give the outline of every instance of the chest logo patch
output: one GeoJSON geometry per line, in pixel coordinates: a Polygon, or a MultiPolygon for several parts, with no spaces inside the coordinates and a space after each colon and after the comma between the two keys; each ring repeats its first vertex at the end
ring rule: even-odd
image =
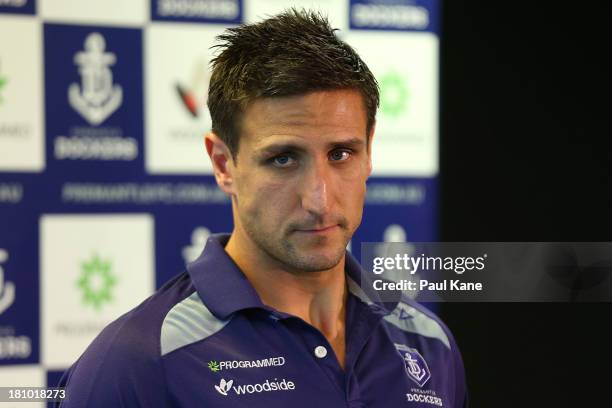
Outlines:
{"type": "Polygon", "coordinates": [[[418,350],[414,349],[402,344],[395,344],[397,350],[403,360],[406,372],[409,378],[420,387],[423,387],[431,377],[431,373],[427,363],[418,350]]]}

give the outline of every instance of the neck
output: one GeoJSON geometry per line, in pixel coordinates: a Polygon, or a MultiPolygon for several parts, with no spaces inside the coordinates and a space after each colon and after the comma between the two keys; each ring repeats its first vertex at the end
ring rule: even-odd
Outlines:
{"type": "Polygon", "coordinates": [[[345,262],[344,256],[338,264],[329,270],[313,272],[303,271],[304,272],[289,271],[275,260],[263,255],[261,250],[252,241],[242,238],[240,233],[235,230],[227,244],[225,250],[242,271],[258,293],[263,303],[278,310],[298,317],[315,327],[331,342],[344,341],[345,309],[347,290],[344,268],[345,262]]]}

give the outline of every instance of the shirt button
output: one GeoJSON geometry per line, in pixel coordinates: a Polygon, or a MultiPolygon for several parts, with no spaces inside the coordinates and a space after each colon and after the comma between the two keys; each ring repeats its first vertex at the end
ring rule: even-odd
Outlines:
{"type": "Polygon", "coordinates": [[[327,353],[327,349],[323,346],[317,346],[314,350],[315,357],[322,358],[326,357],[327,353]]]}

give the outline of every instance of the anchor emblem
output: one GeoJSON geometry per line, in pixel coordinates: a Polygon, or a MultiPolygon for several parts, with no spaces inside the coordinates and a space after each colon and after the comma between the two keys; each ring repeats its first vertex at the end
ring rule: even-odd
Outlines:
{"type": "Polygon", "coordinates": [[[15,284],[4,280],[4,270],[1,264],[7,260],[9,255],[7,250],[0,248],[0,314],[1,314],[12,305],[15,299],[15,284]]]}
{"type": "Polygon", "coordinates": [[[93,126],[99,125],[118,109],[122,102],[123,94],[121,86],[113,84],[113,74],[110,68],[116,61],[116,54],[105,51],[106,47],[106,41],[100,33],[95,32],[88,35],[84,42],[84,51],[77,52],[73,60],[79,67],[79,73],[81,77],[82,86],[76,83],[71,84],[68,91],[68,97],[70,105],[86,120],[93,126]]]}
{"type": "Polygon", "coordinates": [[[426,374],[427,376],[427,372],[421,368],[418,364],[418,360],[414,359],[409,353],[405,353],[404,358],[406,365],[406,369],[410,375],[416,379],[417,381],[421,381],[426,374]]]}
{"type": "Polygon", "coordinates": [[[431,377],[431,373],[427,364],[423,357],[417,350],[401,344],[395,344],[397,350],[404,362],[406,372],[409,378],[421,387],[423,387],[431,377]]]}

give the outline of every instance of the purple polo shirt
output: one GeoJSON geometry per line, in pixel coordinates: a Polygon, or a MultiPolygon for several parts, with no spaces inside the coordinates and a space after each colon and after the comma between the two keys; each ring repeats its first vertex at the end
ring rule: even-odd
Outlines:
{"type": "Polygon", "coordinates": [[[458,408],[467,406],[464,371],[460,353],[450,332],[438,318],[421,306],[407,299],[391,303],[378,302],[375,294],[365,294],[358,284],[361,278],[360,266],[350,254],[346,254],[346,269],[349,292],[346,310],[346,366],[342,369],[328,341],[317,329],[300,319],[264,305],[253,287],[223,249],[230,235],[215,235],[210,237],[202,254],[184,272],[168,282],[147,300],[106,327],[79,359],[63,376],[59,386],[65,386],[67,397],[60,407],[292,407],[447,407],[458,408]]]}

